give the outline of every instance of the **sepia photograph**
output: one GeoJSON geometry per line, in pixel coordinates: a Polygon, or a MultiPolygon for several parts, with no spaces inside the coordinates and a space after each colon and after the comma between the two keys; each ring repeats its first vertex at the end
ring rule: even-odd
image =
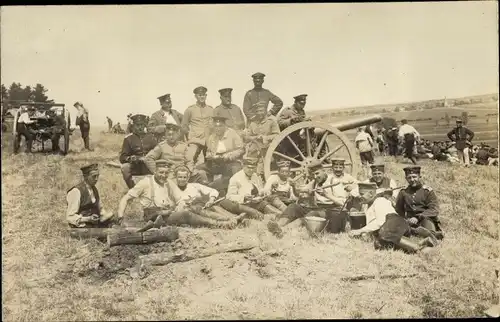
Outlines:
{"type": "Polygon", "coordinates": [[[0,6],[2,276],[2,321],[280,320],[315,319],[496,318],[500,317],[499,200],[499,62],[498,1],[440,1],[432,2],[408,2],[233,4],[0,6]]]}

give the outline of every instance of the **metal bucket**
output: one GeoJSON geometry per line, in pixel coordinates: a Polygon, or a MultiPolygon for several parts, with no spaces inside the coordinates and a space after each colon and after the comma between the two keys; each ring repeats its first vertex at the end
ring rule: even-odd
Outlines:
{"type": "Polygon", "coordinates": [[[356,211],[351,211],[349,214],[351,229],[359,229],[365,226],[366,226],[366,216],[364,212],[356,211]]]}
{"type": "Polygon", "coordinates": [[[307,216],[305,217],[304,218],[304,222],[308,231],[315,234],[319,233],[323,231],[327,223],[326,219],[319,217],[311,216],[307,216]]]}

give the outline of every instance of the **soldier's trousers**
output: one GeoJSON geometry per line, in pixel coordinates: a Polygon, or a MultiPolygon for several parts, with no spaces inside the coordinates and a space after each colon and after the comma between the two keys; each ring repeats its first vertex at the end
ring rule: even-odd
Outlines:
{"type": "Polygon", "coordinates": [[[265,199],[273,206],[282,211],[285,211],[287,207],[287,204],[284,203],[279,196],[273,195],[270,196],[265,199]]]}
{"type": "MultiPolygon", "coordinates": [[[[181,226],[186,225],[192,227],[200,227],[223,228],[231,228],[235,226],[236,218],[234,221],[228,220],[221,220],[215,219],[208,217],[203,216],[187,210],[177,211],[173,212],[168,216],[163,216],[166,225],[177,226],[181,226]]],[[[154,221],[157,216],[154,216],[147,219],[154,221]]]]}
{"type": "Polygon", "coordinates": [[[81,121],[79,125],[81,133],[82,138],[84,142],[85,149],[90,149],[89,138],[90,127],[90,123],[88,122],[81,121]]]}
{"type": "Polygon", "coordinates": [[[238,215],[245,212],[250,215],[249,217],[253,219],[262,219],[264,216],[264,214],[267,210],[268,202],[264,201],[250,205],[239,204],[230,200],[226,199],[221,201],[219,205],[228,211],[238,215]]]}
{"type": "Polygon", "coordinates": [[[134,188],[135,184],[132,178],[135,174],[136,176],[147,175],[152,174],[145,164],[144,162],[140,162],[128,163],[123,163],[121,166],[121,170],[123,178],[126,184],[129,189],[134,188]]]}
{"type": "Polygon", "coordinates": [[[219,191],[219,196],[224,196],[228,187],[230,178],[236,173],[242,169],[240,162],[236,161],[232,162],[229,162],[218,165],[213,165],[212,162],[206,162],[197,166],[196,168],[199,172],[199,175],[203,177],[207,182],[203,183],[219,191]],[[221,173],[222,177],[214,181],[213,176],[221,173]]]}
{"type": "Polygon", "coordinates": [[[30,132],[27,126],[23,123],[18,123],[18,125],[17,129],[18,135],[16,140],[14,143],[14,153],[17,153],[19,149],[21,140],[21,136],[24,136],[25,140],[26,148],[26,153],[31,153],[33,141],[34,139],[34,134],[30,132]]]}

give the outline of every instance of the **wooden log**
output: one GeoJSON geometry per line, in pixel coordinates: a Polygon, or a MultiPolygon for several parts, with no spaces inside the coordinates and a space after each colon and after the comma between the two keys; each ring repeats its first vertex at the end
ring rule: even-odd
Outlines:
{"type": "Polygon", "coordinates": [[[85,239],[94,238],[106,240],[109,233],[113,233],[131,231],[135,230],[135,228],[69,228],[68,230],[71,237],[74,238],[78,238],[85,239]]]}
{"type": "Polygon", "coordinates": [[[138,265],[143,266],[156,265],[154,266],[166,265],[170,263],[190,261],[194,259],[208,257],[218,253],[233,252],[244,251],[252,249],[259,246],[258,241],[253,241],[241,242],[215,246],[210,248],[199,250],[193,250],[183,251],[176,253],[166,253],[168,252],[161,253],[144,255],[139,257],[138,265]]]}
{"type": "Polygon", "coordinates": [[[135,232],[131,231],[119,232],[108,234],[107,241],[109,247],[120,245],[131,244],[148,244],[160,242],[171,242],[179,238],[179,230],[175,227],[164,227],[166,228],[150,230],[143,232],[135,232]]]}

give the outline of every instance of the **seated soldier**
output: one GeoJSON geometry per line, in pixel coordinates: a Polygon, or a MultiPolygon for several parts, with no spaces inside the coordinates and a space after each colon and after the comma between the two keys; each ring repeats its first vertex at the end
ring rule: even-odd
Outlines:
{"type": "Polygon", "coordinates": [[[367,224],[362,228],[350,231],[349,235],[353,237],[360,236],[365,237],[372,235],[375,239],[375,243],[376,247],[391,245],[409,252],[416,252],[427,246],[434,247],[437,243],[437,239],[431,235],[422,240],[418,244],[414,243],[408,238],[398,233],[397,227],[400,226],[405,229],[409,228],[403,218],[398,216],[390,200],[392,196],[392,191],[388,189],[384,191],[380,194],[376,195],[377,186],[373,183],[360,183],[358,188],[362,204],[367,204],[368,208],[365,212],[367,224]],[[394,230],[389,228],[397,228],[394,230]]]}
{"type": "MultiPolygon", "coordinates": [[[[193,173],[189,180],[192,182],[196,182],[204,184],[209,183],[204,172],[194,169],[194,159],[197,149],[197,145],[189,145],[185,142],[181,141],[180,132],[180,128],[177,124],[167,123],[166,125],[165,140],[161,142],[146,155],[144,161],[149,170],[154,173],[156,169],[156,160],[165,160],[169,163],[171,167],[175,167],[179,165],[185,165],[193,173]]],[[[170,178],[173,179],[173,172],[170,178]]]]}
{"type": "Polygon", "coordinates": [[[104,210],[101,206],[99,194],[96,186],[99,176],[98,164],[92,164],[81,168],[83,175],[83,181],[69,189],[67,193],[67,209],[66,216],[69,226],[73,228],[102,228],[109,227],[112,221],[113,214],[104,210]]]}
{"type": "Polygon", "coordinates": [[[257,219],[263,219],[265,213],[280,214],[281,212],[264,200],[263,184],[261,178],[256,173],[256,168],[258,163],[258,159],[245,157],[243,160],[243,169],[238,172],[230,178],[225,200],[220,202],[221,207],[233,213],[239,214],[244,213],[249,214],[250,218],[257,219]]]}
{"type": "Polygon", "coordinates": [[[439,239],[444,238],[440,227],[439,212],[439,206],[437,197],[433,189],[426,185],[422,185],[420,173],[422,169],[418,166],[413,166],[404,168],[406,179],[409,185],[400,191],[397,197],[395,205],[395,209],[398,215],[406,219],[411,228],[411,232],[415,232],[423,237],[427,237],[433,235],[439,239]]]}
{"type": "Polygon", "coordinates": [[[282,161],[277,163],[278,169],[278,174],[274,174],[270,175],[264,186],[264,193],[267,197],[267,201],[272,205],[282,211],[284,211],[289,204],[296,200],[293,190],[292,182],[290,178],[290,161],[282,161]]]}
{"type": "Polygon", "coordinates": [[[124,216],[125,211],[129,202],[134,199],[139,199],[144,211],[144,218],[150,227],[154,227],[158,228],[164,225],[188,225],[193,227],[232,228],[235,226],[235,221],[228,220],[224,221],[216,220],[199,215],[189,210],[185,204],[181,190],[173,181],[168,179],[170,169],[167,161],[159,161],[156,166],[154,175],[147,176],[141,180],[123,196],[119,204],[118,211],[118,218],[121,220],[124,216]]]}
{"type": "Polygon", "coordinates": [[[148,119],[145,115],[138,114],[131,117],[131,129],[132,133],[126,136],[123,141],[121,152],[119,158],[121,164],[121,170],[125,183],[129,189],[133,188],[135,184],[132,178],[135,175],[147,175],[152,173],[145,164],[145,155],[157,145],[157,139],[151,134],[145,132],[148,119]]]}
{"type": "Polygon", "coordinates": [[[227,117],[216,116],[212,118],[213,120],[213,131],[208,137],[206,141],[207,152],[206,153],[205,162],[195,168],[208,178],[208,182],[211,182],[209,186],[218,190],[224,196],[230,178],[242,168],[239,159],[244,153],[243,141],[237,132],[233,129],[227,127],[226,123],[227,117]],[[223,177],[213,182],[213,176],[220,173],[223,177]]]}
{"type": "Polygon", "coordinates": [[[344,167],[344,159],[335,159],[331,162],[334,164],[334,175],[328,175],[320,163],[309,168],[314,175],[314,180],[304,186],[303,184],[297,192],[298,201],[287,206],[284,212],[277,218],[279,222],[272,222],[268,223],[268,229],[275,234],[279,236],[282,234],[280,226],[282,227],[298,219],[307,216],[311,216],[311,212],[314,212],[314,216],[325,218],[329,220],[329,224],[325,230],[331,233],[338,233],[344,231],[347,221],[347,217],[346,206],[349,196],[356,195],[356,191],[353,191],[353,184],[357,181],[349,175],[343,173],[344,167]]]}
{"type": "Polygon", "coordinates": [[[396,182],[392,179],[386,176],[385,171],[385,164],[375,164],[371,166],[371,171],[372,175],[366,182],[376,183],[377,188],[377,192],[388,189],[392,191],[393,195],[393,201],[397,196],[399,191],[398,191],[396,182]]]}
{"type": "Polygon", "coordinates": [[[272,141],[280,132],[280,129],[276,117],[272,116],[267,116],[266,106],[259,106],[256,111],[254,118],[249,124],[247,129],[243,133],[243,139],[247,146],[247,153],[252,154],[257,152],[260,157],[257,172],[262,178],[264,173],[263,159],[269,146],[272,141]]]}
{"type": "Polygon", "coordinates": [[[201,216],[221,221],[230,221],[234,224],[238,223],[247,215],[244,214],[237,216],[226,211],[224,213],[220,213],[215,209],[211,208],[219,195],[218,191],[207,186],[197,183],[188,183],[190,173],[188,168],[184,166],[178,166],[174,171],[177,185],[181,192],[182,199],[187,206],[187,209],[192,212],[201,216]]]}

